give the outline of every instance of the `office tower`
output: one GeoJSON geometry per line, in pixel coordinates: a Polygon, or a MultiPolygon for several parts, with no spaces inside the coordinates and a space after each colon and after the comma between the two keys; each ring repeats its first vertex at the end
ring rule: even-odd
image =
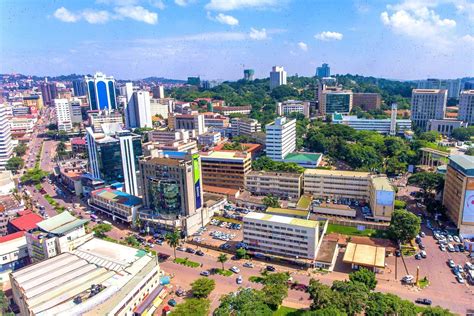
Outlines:
{"type": "Polygon", "coordinates": [[[157,99],[161,99],[165,98],[164,90],[164,86],[162,85],[158,85],[160,86],[154,86],[152,89],[153,98],[157,99]]]}
{"type": "Polygon", "coordinates": [[[395,103],[393,103],[391,107],[391,115],[390,126],[390,130],[389,134],[392,136],[395,136],[397,131],[397,104],[395,103]]]}
{"type": "Polygon", "coordinates": [[[317,66],[316,72],[316,76],[321,78],[326,77],[330,77],[330,68],[328,64],[327,63],[323,63],[322,66],[318,67],[317,66]]]}
{"type": "Polygon", "coordinates": [[[9,116],[10,109],[4,104],[0,104],[0,170],[5,170],[7,162],[11,157],[13,152],[13,146],[11,138],[11,129],[10,114],[9,116]]]}
{"type": "Polygon", "coordinates": [[[145,207],[150,209],[150,215],[163,220],[177,220],[184,216],[188,216],[201,211],[203,204],[203,194],[201,180],[201,163],[199,154],[193,154],[177,153],[174,155],[163,155],[160,157],[147,157],[139,161],[140,166],[140,170],[143,186],[143,198],[145,207]]]}
{"type": "Polygon", "coordinates": [[[280,117],[275,120],[275,122],[266,125],[266,153],[268,157],[275,161],[283,161],[286,155],[295,151],[296,147],[296,120],[290,120],[284,117],[280,117]]]}
{"type": "Polygon", "coordinates": [[[57,88],[55,83],[51,83],[47,82],[47,79],[44,80],[46,81],[40,84],[40,88],[43,100],[43,104],[49,106],[53,105],[53,101],[56,97],[57,99],[58,93],[57,88]]]}
{"type": "Polygon", "coordinates": [[[413,89],[412,93],[411,108],[411,118],[415,126],[423,131],[427,131],[428,127],[428,123],[430,119],[444,119],[445,115],[447,99],[447,90],[431,89],[413,89]]]}
{"type": "Polygon", "coordinates": [[[81,102],[79,99],[75,98],[69,101],[66,99],[54,99],[54,103],[56,112],[56,117],[59,131],[71,132],[75,123],[82,123],[81,102]]]}
{"type": "Polygon", "coordinates": [[[418,89],[442,89],[447,90],[447,98],[458,98],[461,88],[461,79],[438,79],[430,78],[426,80],[422,80],[418,82],[418,89]]]}
{"type": "Polygon", "coordinates": [[[466,81],[464,84],[463,90],[474,90],[474,81],[466,81]]]}
{"type": "Polygon", "coordinates": [[[460,92],[459,106],[458,119],[462,121],[466,122],[470,125],[474,124],[474,90],[465,90],[460,92]]]}
{"type": "Polygon", "coordinates": [[[350,113],[351,109],[352,109],[353,95],[351,90],[341,90],[337,88],[332,89],[328,89],[322,90],[320,94],[319,107],[320,114],[324,116],[324,115],[336,113],[350,113]]]}
{"type": "Polygon", "coordinates": [[[74,96],[83,96],[87,95],[87,87],[85,82],[83,81],[85,80],[77,79],[79,80],[74,80],[72,81],[74,96]]]}
{"type": "Polygon", "coordinates": [[[92,112],[88,113],[88,125],[91,126],[95,133],[102,133],[102,124],[107,123],[117,123],[121,125],[123,125],[123,118],[121,114],[119,112],[115,111],[111,112],[105,111],[100,111],[96,112],[92,112]]]}
{"type": "Polygon", "coordinates": [[[451,155],[448,162],[443,193],[443,204],[447,209],[447,215],[459,230],[459,234],[467,238],[474,238],[474,157],[466,155],[451,155]]]}
{"type": "Polygon", "coordinates": [[[366,111],[371,110],[380,109],[381,105],[381,95],[378,93],[353,93],[353,107],[357,106],[366,111]]]}
{"type": "Polygon", "coordinates": [[[87,87],[89,105],[91,110],[112,110],[117,109],[115,89],[115,82],[114,78],[110,76],[108,78],[104,73],[98,72],[92,77],[85,76],[85,80],[87,87]]]}
{"type": "Polygon", "coordinates": [[[152,128],[152,118],[150,104],[150,96],[148,91],[140,90],[132,92],[131,97],[129,94],[131,89],[127,89],[127,98],[128,102],[124,108],[125,116],[125,122],[127,128],[146,128],[144,127],[152,128]]]}
{"type": "Polygon", "coordinates": [[[277,103],[277,114],[280,116],[284,116],[288,115],[292,113],[299,113],[303,114],[306,118],[309,118],[310,112],[310,102],[306,101],[292,100],[288,100],[286,101],[277,103]]]}
{"type": "Polygon", "coordinates": [[[254,79],[254,70],[252,69],[245,69],[244,72],[244,80],[249,81],[253,81],[254,79]]]}
{"type": "Polygon", "coordinates": [[[101,124],[101,132],[97,132],[90,127],[86,128],[86,136],[90,171],[94,177],[102,180],[109,184],[118,182],[124,184],[126,192],[133,195],[138,195],[139,191],[137,179],[137,174],[138,158],[142,155],[141,136],[132,133],[128,130],[122,130],[121,124],[113,123],[101,124]]]}
{"type": "Polygon", "coordinates": [[[286,85],[287,83],[287,74],[283,67],[281,66],[273,66],[271,71],[270,74],[270,89],[272,89],[281,85],[286,85]]]}

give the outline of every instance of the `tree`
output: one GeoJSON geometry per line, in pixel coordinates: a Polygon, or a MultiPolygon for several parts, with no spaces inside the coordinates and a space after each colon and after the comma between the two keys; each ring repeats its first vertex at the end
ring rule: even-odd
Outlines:
{"type": "Polygon", "coordinates": [[[174,256],[176,260],[176,248],[179,246],[180,242],[180,234],[178,230],[174,230],[173,232],[168,233],[165,235],[165,239],[168,245],[173,248],[174,252],[174,256]]]}
{"type": "Polygon", "coordinates": [[[330,306],[332,301],[333,294],[331,288],[328,286],[323,284],[318,280],[310,279],[308,290],[310,297],[313,301],[311,305],[311,310],[317,310],[325,308],[330,306]]]}
{"type": "Polygon", "coordinates": [[[434,131],[423,132],[419,137],[419,139],[428,141],[429,142],[435,142],[440,138],[440,134],[438,132],[434,131]]]}
{"type": "Polygon", "coordinates": [[[125,238],[126,243],[131,246],[133,247],[137,247],[141,245],[140,244],[136,237],[134,236],[129,236],[125,238]]]}
{"type": "Polygon", "coordinates": [[[400,299],[398,296],[388,293],[386,294],[378,292],[373,292],[375,293],[370,293],[368,301],[365,309],[365,313],[367,316],[390,315],[401,315],[414,316],[418,315],[416,306],[412,302],[405,300],[400,299]]]}
{"type": "Polygon", "coordinates": [[[15,154],[19,157],[24,156],[27,150],[27,147],[25,143],[21,143],[15,147],[14,150],[15,154]]]}
{"type": "Polygon", "coordinates": [[[246,257],[247,255],[247,253],[246,249],[242,248],[240,248],[236,250],[236,254],[237,258],[241,259],[246,257]]]}
{"type": "Polygon", "coordinates": [[[451,313],[449,310],[441,308],[442,307],[437,306],[435,307],[427,307],[422,313],[423,316],[453,316],[456,314],[451,313]]]}
{"type": "Polygon", "coordinates": [[[271,195],[268,195],[264,197],[262,201],[265,206],[270,207],[279,208],[280,206],[280,202],[279,204],[278,198],[271,195]]]}
{"type": "Polygon", "coordinates": [[[397,209],[406,209],[407,203],[405,201],[399,200],[395,200],[394,204],[394,208],[397,209]]]}
{"type": "Polygon", "coordinates": [[[222,270],[224,270],[224,264],[227,260],[228,262],[228,257],[227,255],[222,253],[222,254],[219,255],[217,259],[217,261],[221,263],[222,265],[222,270]]]}
{"type": "Polygon", "coordinates": [[[255,289],[247,288],[248,289],[243,289],[235,293],[231,293],[220,298],[220,304],[218,308],[214,311],[214,316],[242,315],[242,316],[247,315],[248,316],[252,315],[259,316],[269,316],[273,315],[273,311],[265,304],[264,300],[264,296],[263,292],[255,289]]]}
{"type": "Polygon", "coordinates": [[[176,306],[170,315],[175,316],[201,315],[208,315],[210,307],[210,301],[207,299],[187,298],[184,302],[180,304],[176,305],[176,306]]]}
{"type": "Polygon", "coordinates": [[[474,147],[470,147],[466,152],[465,154],[470,156],[474,156],[474,147]]]}
{"type": "Polygon", "coordinates": [[[443,190],[444,186],[444,177],[442,174],[426,172],[420,172],[413,175],[408,178],[408,184],[415,185],[419,187],[423,190],[424,195],[426,196],[433,191],[439,192],[443,190]]]}
{"type": "Polygon", "coordinates": [[[40,183],[42,180],[48,176],[48,172],[44,171],[37,167],[36,167],[32,169],[28,169],[25,173],[21,178],[21,182],[27,183],[36,184],[40,183]]]}
{"type": "Polygon", "coordinates": [[[451,132],[451,137],[459,141],[465,141],[470,140],[471,137],[474,136],[474,128],[472,127],[468,127],[466,128],[459,128],[453,129],[452,134],[451,132]]]}
{"type": "Polygon", "coordinates": [[[11,312],[9,312],[10,308],[9,307],[9,301],[3,290],[0,289],[0,315],[9,316],[14,316],[15,314],[11,312]]]}
{"type": "Polygon", "coordinates": [[[411,240],[419,233],[421,221],[419,217],[405,210],[395,210],[392,215],[389,231],[390,234],[394,240],[404,242],[411,240]]]}
{"type": "Polygon", "coordinates": [[[374,290],[377,284],[377,279],[376,281],[375,273],[365,268],[361,268],[357,271],[353,272],[349,274],[349,278],[351,282],[359,282],[365,284],[369,290],[374,290]]]}
{"type": "Polygon", "coordinates": [[[268,306],[273,310],[277,310],[281,304],[288,294],[288,281],[289,277],[288,273],[274,273],[267,276],[264,281],[264,287],[261,289],[265,297],[265,301],[268,306]]]}
{"type": "Polygon", "coordinates": [[[22,158],[18,157],[11,157],[7,162],[5,168],[8,170],[16,172],[22,168],[23,168],[24,164],[24,162],[22,158]]]}
{"type": "Polygon", "coordinates": [[[207,298],[211,292],[215,289],[215,281],[212,279],[202,277],[194,281],[191,285],[192,292],[194,297],[199,298],[207,298]]]}
{"type": "Polygon", "coordinates": [[[365,284],[357,282],[341,281],[334,281],[331,288],[335,294],[333,298],[333,305],[344,311],[350,315],[354,315],[359,313],[363,311],[368,299],[368,295],[369,291],[365,284]]]}
{"type": "Polygon", "coordinates": [[[96,225],[93,229],[92,229],[96,237],[100,238],[104,238],[106,237],[106,233],[112,230],[112,226],[109,224],[102,224],[104,223],[96,225]]]}
{"type": "Polygon", "coordinates": [[[313,311],[308,311],[303,313],[304,316],[347,316],[347,314],[339,309],[335,306],[329,306],[324,308],[313,311]]]}
{"type": "Polygon", "coordinates": [[[51,131],[57,131],[58,129],[58,125],[55,123],[51,123],[47,125],[47,129],[51,131]]]}

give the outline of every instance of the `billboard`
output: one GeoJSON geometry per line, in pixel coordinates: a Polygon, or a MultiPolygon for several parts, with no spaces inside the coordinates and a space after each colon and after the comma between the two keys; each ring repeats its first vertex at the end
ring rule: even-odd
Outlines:
{"type": "Polygon", "coordinates": [[[474,223],[474,190],[466,190],[465,192],[464,207],[463,206],[462,222],[465,223],[467,222],[474,223]]]}
{"type": "Polygon", "coordinates": [[[202,207],[201,185],[200,172],[200,158],[199,154],[193,154],[192,156],[193,170],[193,178],[195,193],[195,206],[197,210],[202,207]]]}
{"type": "Polygon", "coordinates": [[[376,202],[378,205],[389,206],[393,205],[394,201],[394,192],[392,191],[383,191],[380,190],[376,191],[376,202]]]}

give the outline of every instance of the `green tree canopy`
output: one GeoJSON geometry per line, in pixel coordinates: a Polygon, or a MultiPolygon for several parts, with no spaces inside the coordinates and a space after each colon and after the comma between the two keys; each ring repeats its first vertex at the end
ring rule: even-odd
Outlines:
{"type": "Polygon", "coordinates": [[[14,149],[15,154],[20,157],[24,155],[26,152],[28,147],[27,146],[25,143],[19,143],[14,149]]]}
{"type": "Polygon", "coordinates": [[[173,232],[170,232],[165,235],[165,239],[167,244],[174,250],[174,256],[176,260],[176,247],[178,247],[180,243],[180,234],[178,230],[174,230],[173,232]]]}
{"type": "Polygon", "coordinates": [[[339,281],[334,281],[331,289],[336,292],[333,298],[333,304],[341,310],[345,311],[348,315],[354,315],[359,313],[363,311],[367,302],[368,298],[369,290],[365,284],[359,282],[339,281]]]}
{"type": "Polygon", "coordinates": [[[365,313],[367,316],[390,315],[399,315],[414,316],[418,315],[416,306],[412,302],[405,300],[400,299],[398,296],[389,293],[385,294],[379,292],[369,293],[369,299],[365,309],[365,313]]]}
{"type": "Polygon", "coordinates": [[[194,281],[191,285],[192,292],[194,297],[199,298],[207,298],[211,292],[215,289],[215,281],[212,279],[203,277],[198,279],[194,281]]]}
{"type": "Polygon", "coordinates": [[[258,290],[248,288],[246,289],[242,289],[236,293],[231,293],[220,298],[220,305],[214,312],[214,316],[242,315],[243,316],[269,316],[273,315],[273,312],[265,302],[263,292],[258,290]]]}
{"type": "Polygon", "coordinates": [[[262,202],[265,206],[270,207],[279,208],[280,206],[280,205],[279,201],[277,197],[270,195],[266,195],[262,200],[262,202]]]}
{"type": "Polygon", "coordinates": [[[465,141],[470,140],[471,137],[474,136],[474,129],[471,125],[470,127],[464,128],[457,128],[452,131],[451,136],[452,137],[457,140],[461,141],[465,141]]]}
{"type": "Polygon", "coordinates": [[[185,299],[183,303],[177,305],[171,313],[170,315],[175,316],[190,316],[188,315],[204,316],[208,315],[210,307],[210,301],[207,299],[187,298],[189,299],[185,299]]]}
{"type": "Polygon", "coordinates": [[[435,131],[430,131],[426,132],[425,132],[421,134],[420,133],[419,139],[424,140],[430,142],[435,142],[439,139],[441,138],[439,133],[435,131]]]}
{"type": "Polygon", "coordinates": [[[264,287],[261,289],[264,294],[266,304],[273,310],[277,310],[281,304],[288,294],[288,280],[289,276],[288,273],[272,273],[267,276],[264,281],[264,287]]]}
{"type": "Polygon", "coordinates": [[[377,279],[376,281],[375,273],[365,268],[361,268],[357,271],[349,273],[349,278],[351,282],[359,282],[365,284],[369,290],[374,290],[377,284],[377,279]]]}
{"type": "Polygon", "coordinates": [[[323,284],[318,280],[310,279],[309,286],[308,290],[310,297],[313,301],[311,305],[311,309],[314,310],[323,309],[327,307],[331,306],[332,302],[333,294],[331,288],[328,286],[323,284]]]}
{"type": "Polygon", "coordinates": [[[42,180],[48,176],[48,172],[44,171],[39,168],[36,167],[32,169],[28,169],[25,173],[21,178],[21,181],[25,183],[37,184],[41,182],[42,180]]]}
{"type": "Polygon", "coordinates": [[[224,264],[227,260],[228,262],[228,256],[225,254],[222,253],[218,256],[217,261],[219,262],[222,264],[222,268],[224,271],[224,264]]]}
{"type": "Polygon", "coordinates": [[[268,156],[264,156],[257,159],[252,162],[252,169],[258,171],[262,170],[265,171],[272,171],[289,172],[293,172],[302,173],[305,169],[295,163],[276,162],[272,160],[268,156]]]}
{"type": "Polygon", "coordinates": [[[11,157],[7,162],[5,167],[7,171],[8,170],[16,172],[24,167],[24,162],[22,158],[18,157],[11,157]]]}
{"type": "Polygon", "coordinates": [[[425,196],[433,191],[439,192],[443,190],[444,186],[444,177],[442,174],[427,172],[420,172],[413,175],[408,178],[408,183],[419,187],[422,189],[425,196]]]}
{"type": "Polygon", "coordinates": [[[423,316],[452,316],[456,315],[452,313],[448,310],[438,306],[434,307],[427,307],[422,313],[423,316]]]}
{"type": "Polygon", "coordinates": [[[390,234],[394,240],[398,240],[402,242],[408,241],[414,238],[419,233],[421,221],[419,217],[414,214],[409,212],[405,210],[395,210],[392,215],[389,231],[390,234]]]}
{"type": "Polygon", "coordinates": [[[104,238],[106,237],[106,233],[112,230],[112,226],[110,224],[106,224],[102,223],[97,225],[92,229],[96,237],[100,238],[104,238]]]}

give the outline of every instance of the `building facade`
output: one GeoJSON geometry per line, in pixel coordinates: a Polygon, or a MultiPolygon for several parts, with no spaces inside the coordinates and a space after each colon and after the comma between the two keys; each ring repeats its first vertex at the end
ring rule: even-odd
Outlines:
{"type": "Polygon", "coordinates": [[[261,132],[261,125],[257,120],[248,118],[232,118],[231,121],[231,131],[232,137],[239,136],[247,136],[252,137],[255,133],[260,132],[261,132]]]}
{"type": "MultiPolygon", "coordinates": [[[[365,130],[374,131],[378,132],[382,134],[390,134],[391,128],[391,119],[369,119],[359,118],[356,116],[343,115],[338,113],[334,113],[332,117],[332,124],[341,124],[346,125],[357,130],[365,130]]],[[[403,134],[406,130],[411,130],[412,126],[412,121],[409,119],[396,119],[395,127],[395,134],[403,134]]]]}
{"type": "Polygon", "coordinates": [[[281,117],[276,119],[273,123],[266,125],[266,152],[268,157],[275,161],[283,161],[286,155],[295,151],[296,147],[296,120],[290,120],[284,117],[281,117]]]}
{"type": "Polygon", "coordinates": [[[113,221],[118,221],[130,225],[134,225],[138,214],[138,210],[142,205],[142,200],[138,197],[131,195],[127,193],[109,188],[102,188],[91,192],[88,203],[91,208],[96,211],[107,216],[111,217],[113,221]]]}
{"type": "Polygon", "coordinates": [[[327,63],[323,63],[320,67],[317,67],[316,72],[316,76],[321,78],[325,77],[329,77],[331,76],[330,69],[329,65],[327,63]]]}
{"type": "Polygon", "coordinates": [[[121,114],[119,112],[115,111],[96,111],[92,112],[88,113],[89,124],[93,129],[95,132],[99,132],[102,133],[102,124],[116,123],[122,125],[123,123],[123,118],[121,114]]]}
{"type": "Polygon", "coordinates": [[[272,89],[282,85],[286,85],[287,83],[287,74],[283,67],[281,66],[274,66],[273,65],[272,70],[270,73],[270,89],[272,89]]]}
{"type": "Polygon", "coordinates": [[[277,103],[277,115],[282,116],[286,116],[292,113],[299,113],[303,114],[306,118],[309,118],[310,114],[310,102],[308,101],[291,100],[287,100],[287,101],[277,103]]]}
{"type": "Polygon", "coordinates": [[[4,104],[0,104],[0,170],[5,170],[7,162],[11,157],[13,153],[13,146],[11,134],[11,124],[9,115],[10,111],[9,107],[4,104]]]}
{"type": "Polygon", "coordinates": [[[115,81],[113,77],[107,76],[101,72],[97,72],[93,77],[86,76],[84,80],[85,80],[87,87],[87,92],[89,104],[91,110],[117,110],[115,87],[115,81]]]}
{"type": "Polygon", "coordinates": [[[133,91],[131,95],[128,95],[131,92],[127,90],[127,95],[128,102],[124,108],[125,120],[125,124],[127,128],[152,128],[152,118],[151,109],[150,96],[148,91],[141,90],[133,91]]]}
{"type": "Polygon", "coordinates": [[[319,108],[320,114],[324,116],[324,115],[336,113],[341,113],[348,114],[352,110],[353,102],[353,95],[352,91],[348,90],[330,90],[326,89],[321,91],[319,102],[319,108]]]}
{"type": "Polygon", "coordinates": [[[74,96],[86,96],[87,94],[87,87],[85,82],[84,81],[84,80],[79,79],[77,80],[73,80],[72,83],[73,88],[74,96]]]}
{"type": "Polygon", "coordinates": [[[256,195],[272,195],[283,198],[298,198],[301,196],[303,188],[303,174],[301,173],[280,172],[266,171],[251,171],[246,175],[245,184],[246,190],[256,195]]]}
{"type": "Polygon", "coordinates": [[[244,72],[244,80],[249,81],[253,81],[254,79],[254,73],[255,73],[253,69],[245,69],[244,72]]]}
{"type": "Polygon", "coordinates": [[[372,176],[370,181],[369,198],[369,204],[370,204],[373,216],[377,220],[390,221],[394,208],[395,196],[395,192],[387,177],[380,177],[372,176]]]}
{"type": "Polygon", "coordinates": [[[366,111],[371,110],[380,109],[381,105],[381,95],[378,93],[353,93],[353,104],[354,108],[356,106],[361,108],[366,111]]]}
{"type": "Polygon", "coordinates": [[[412,91],[411,110],[411,119],[414,125],[415,126],[423,131],[428,131],[428,123],[430,119],[442,120],[445,116],[447,99],[447,90],[431,89],[415,89],[412,91]]]}
{"type": "Polygon", "coordinates": [[[474,124],[474,90],[465,90],[460,92],[459,105],[458,119],[464,122],[466,122],[470,125],[474,124]]]}
{"type": "Polygon", "coordinates": [[[461,88],[461,79],[438,79],[430,78],[426,80],[422,80],[418,82],[418,89],[442,89],[447,90],[447,98],[453,98],[458,99],[461,88]]]}
{"type": "Polygon", "coordinates": [[[431,131],[435,131],[444,136],[449,137],[450,137],[453,130],[459,128],[466,128],[469,124],[460,120],[455,120],[449,119],[437,120],[433,119],[428,121],[428,130],[431,131]]]}

